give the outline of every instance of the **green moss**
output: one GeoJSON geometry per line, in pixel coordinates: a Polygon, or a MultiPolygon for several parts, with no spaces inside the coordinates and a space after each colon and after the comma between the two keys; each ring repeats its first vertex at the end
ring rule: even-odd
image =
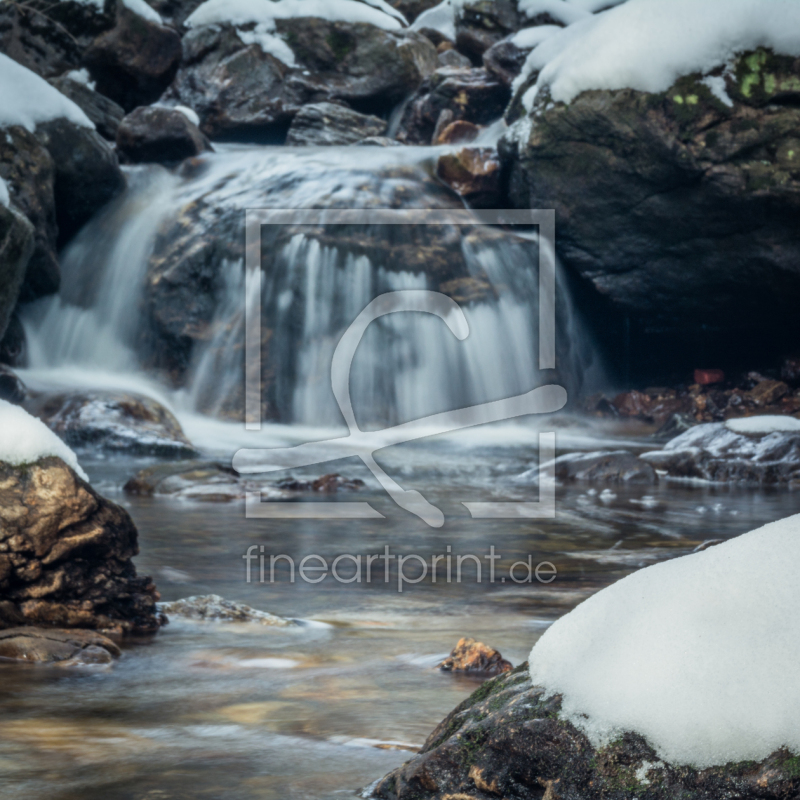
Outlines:
{"type": "Polygon", "coordinates": [[[355,41],[348,35],[342,32],[334,30],[325,38],[328,45],[337,61],[341,61],[345,59],[349,53],[353,51],[355,47],[355,41]]]}
{"type": "Polygon", "coordinates": [[[470,731],[460,737],[459,756],[462,762],[463,766],[468,768],[474,764],[489,735],[487,731],[470,731]]]}
{"type": "Polygon", "coordinates": [[[779,761],[779,765],[782,771],[784,771],[790,778],[800,778],[800,756],[789,755],[779,761]]]}

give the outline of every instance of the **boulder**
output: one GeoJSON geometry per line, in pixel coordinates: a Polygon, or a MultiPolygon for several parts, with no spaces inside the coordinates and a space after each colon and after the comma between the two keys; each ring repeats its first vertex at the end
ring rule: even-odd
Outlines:
{"type": "Polygon", "coordinates": [[[525,62],[532,48],[523,48],[511,42],[511,36],[498,42],[484,52],[482,59],[483,66],[492,77],[510,88],[513,82],[521,72],[525,62]]]}
{"type": "Polygon", "coordinates": [[[129,163],[154,162],[177,162],[198,155],[211,148],[209,142],[194,123],[180,110],[152,106],[138,108],[123,119],[117,134],[117,152],[122,160],[129,163]]]}
{"type": "Polygon", "coordinates": [[[598,750],[580,730],[560,716],[561,697],[546,697],[543,689],[532,685],[526,664],[486,682],[436,726],[417,756],[365,790],[361,797],[383,800],[485,800],[492,798],[541,798],[545,800],[627,800],[636,797],[648,800],[708,800],[725,797],[783,800],[800,792],[797,758],[780,749],[762,762],[746,762],[702,769],[662,762],[641,735],[625,733],[598,750]]]}
{"type": "Polygon", "coordinates": [[[31,627],[16,627],[0,631],[0,660],[18,661],[28,663],[56,663],[61,666],[94,665],[102,665],[109,664],[121,655],[120,649],[112,640],[93,631],[46,629],[31,627]]]}
{"type": "Polygon", "coordinates": [[[449,48],[439,51],[438,58],[439,66],[447,68],[472,68],[472,61],[467,57],[463,55],[453,48],[449,48]]]}
{"type": "Polygon", "coordinates": [[[457,672],[493,676],[511,671],[514,667],[511,663],[504,659],[498,651],[472,638],[461,638],[449,656],[439,664],[439,669],[448,672],[457,672]]]}
{"type": "Polygon", "coordinates": [[[515,0],[467,0],[456,20],[456,46],[459,51],[472,59],[473,63],[480,64],[485,52],[508,35],[520,29],[522,21],[515,0]]]}
{"type": "Polygon", "coordinates": [[[304,106],[293,119],[287,135],[286,144],[290,146],[307,145],[311,146],[328,145],[346,145],[353,144],[371,136],[380,136],[386,131],[387,122],[378,117],[361,114],[341,105],[326,102],[304,106]]]}
{"type": "Polygon", "coordinates": [[[399,141],[409,144],[430,144],[441,115],[447,113],[447,123],[457,120],[464,120],[479,125],[487,125],[501,118],[510,97],[510,89],[489,75],[485,69],[441,68],[435,71],[422,85],[406,107],[401,119],[397,135],[399,141]]]}
{"type": "Polygon", "coordinates": [[[60,271],[57,252],[58,242],[58,227],[56,221],[55,196],[55,169],[51,155],[32,133],[21,127],[16,126],[5,129],[0,136],[0,175],[8,184],[15,207],[21,211],[34,226],[34,246],[27,268],[20,294],[21,301],[26,302],[57,292],[60,286],[60,271]]]}
{"type": "Polygon", "coordinates": [[[0,205],[0,337],[4,336],[19,296],[28,263],[34,248],[34,229],[25,217],[12,208],[0,205]]]}
{"type": "Polygon", "coordinates": [[[439,4],[440,0],[388,0],[389,4],[405,16],[405,17],[410,24],[423,12],[439,4]]]}
{"type": "Polygon", "coordinates": [[[25,2],[0,2],[0,51],[44,78],[53,78],[80,66],[84,51],[95,38],[114,26],[114,13],[107,13],[106,8],[112,9],[114,5],[74,0],[64,0],[54,3],[49,0],[29,0],[25,2]]]}
{"type": "Polygon", "coordinates": [[[270,613],[258,610],[244,604],[227,600],[218,595],[195,596],[167,603],[159,603],[159,610],[169,617],[176,617],[205,622],[252,623],[273,627],[286,627],[296,625],[295,621],[279,617],[270,613]]]}
{"type": "Polygon", "coordinates": [[[52,156],[55,174],[54,189],[56,215],[60,244],[64,244],[101,208],[125,188],[125,178],[120,168],[116,153],[109,144],[94,130],[77,125],[65,119],[61,118],[37,126],[36,137],[52,156]]]}
{"type": "Polygon", "coordinates": [[[148,4],[161,16],[165,23],[170,25],[177,30],[185,30],[184,24],[186,20],[205,0],[148,0],[148,4]]]}
{"type": "MultiPolygon", "coordinates": [[[[774,430],[769,432],[741,433],[732,430],[728,423],[710,423],[695,426],[666,444],[663,450],[643,454],[641,458],[657,469],[666,471],[671,477],[698,479],[717,482],[737,482],[763,485],[796,484],[800,481],[800,422],[796,430],[774,430]]],[[[786,425],[797,422],[790,418],[786,425]]]]}
{"type": "Polygon", "coordinates": [[[481,127],[465,120],[458,120],[450,122],[442,127],[444,114],[441,114],[432,141],[433,145],[450,144],[466,144],[475,141],[478,137],[482,129],[481,127]]]}
{"type": "Polygon", "coordinates": [[[500,176],[500,163],[495,150],[491,148],[467,147],[455,153],[448,153],[439,157],[436,170],[437,176],[465,200],[472,208],[500,208],[501,185],[500,176]]]}
{"type": "Polygon", "coordinates": [[[83,628],[120,633],[153,633],[162,624],[154,605],[159,596],[149,578],[137,577],[132,558],[138,552],[136,527],[125,510],[103,498],[59,458],[50,457],[18,467],[0,463],[0,597],[0,628],[28,625],[64,628],[83,628]]]}
{"type": "Polygon", "coordinates": [[[709,81],[696,74],[681,78],[665,93],[652,94],[631,90],[584,92],[568,104],[550,102],[547,90],[536,100],[536,125],[520,122],[500,142],[501,157],[510,170],[510,201],[515,208],[555,208],[558,224],[558,250],[564,261],[645,332],[663,336],[672,349],[694,359],[699,335],[705,343],[716,330],[721,351],[729,356],[732,342],[756,336],[783,347],[795,325],[794,311],[800,298],[800,243],[795,231],[800,202],[800,177],[795,164],[800,148],[800,61],[761,50],[741,56],[709,81]]]}
{"type": "Polygon", "coordinates": [[[11,368],[3,364],[0,364],[0,398],[12,404],[21,405],[27,396],[27,389],[24,383],[11,368]]]}
{"type": "Polygon", "coordinates": [[[4,336],[0,340],[0,364],[5,364],[13,367],[24,365],[26,349],[26,340],[24,328],[15,312],[11,317],[4,336]]]}
{"type": "Polygon", "coordinates": [[[196,452],[185,436],[180,425],[171,412],[155,401],[144,396],[100,391],[38,396],[28,404],[28,410],[43,421],[61,438],[73,448],[89,447],[106,451],[173,458],[184,458],[196,452]]]}
{"type": "Polygon", "coordinates": [[[87,66],[100,93],[112,99],[128,112],[141,105],[147,105],[157,100],[174,78],[181,59],[181,37],[174,29],[142,17],[129,10],[124,4],[120,3],[117,9],[116,24],[112,29],[98,36],[84,54],[83,63],[87,66]]]}
{"type": "Polygon", "coordinates": [[[117,103],[94,90],[84,83],[66,76],[50,80],[51,84],[81,108],[103,138],[112,142],[116,141],[117,130],[126,113],[117,103]]]}
{"type": "MultiPolygon", "coordinates": [[[[558,457],[554,463],[555,478],[566,482],[579,481],[606,483],[654,484],[658,482],[658,477],[651,464],[626,450],[583,453],[571,453],[558,457]]],[[[541,469],[537,468],[519,476],[518,480],[523,482],[530,479],[537,479],[541,469]]]]}
{"type": "Polygon", "coordinates": [[[278,34],[286,41],[294,53],[295,66],[289,66],[263,50],[259,44],[244,44],[236,29],[229,26],[207,26],[191,30],[183,39],[183,63],[164,100],[190,106],[200,115],[202,131],[212,138],[235,137],[261,141],[271,136],[281,142],[294,115],[306,104],[342,100],[364,113],[386,113],[419,85],[438,66],[435,48],[425,37],[413,32],[386,31],[365,23],[330,22],[315,18],[276,20],[278,34]]]}

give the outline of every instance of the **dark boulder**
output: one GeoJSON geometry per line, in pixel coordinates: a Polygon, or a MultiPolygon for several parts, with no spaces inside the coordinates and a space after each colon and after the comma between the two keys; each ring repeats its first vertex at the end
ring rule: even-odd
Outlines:
{"type": "Polygon", "coordinates": [[[86,115],[95,126],[99,134],[109,141],[115,141],[118,128],[125,114],[124,110],[118,104],[81,82],[65,76],[50,80],[51,84],[83,110],[86,115]]]}
{"type": "Polygon", "coordinates": [[[170,25],[177,30],[183,29],[186,19],[206,0],[148,0],[148,4],[161,16],[165,23],[170,25]]]}
{"type": "Polygon", "coordinates": [[[447,68],[471,68],[472,64],[471,60],[467,57],[463,55],[453,48],[447,48],[439,51],[438,58],[439,66],[447,68]]]}
{"type": "Polygon", "coordinates": [[[24,366],[26,350],[26,338],[24,328],[16,312],[11,317],[4,336],[0,340],[0,364],[5,364],[14,367],[24,366]]]}
{"type": "Polygon", "coordinates": [[[181,58],[181,38],[174,29],[142,17],[120,4],[118,8],[115,27],[96,38],[84,55],[83,63],[88,67],[100,93],[112,99],[128,112],[141,105],[147,105],[158,99],[174,78],[181,58]]]}
{"type": "Polygon", "coordinates": [[[24,383],[11,368],[3,364],[0,364],[0,399],[19,406],[27,398],[27,389],[24,383]]]}
{"type": "Polygon", "coordinates": [[[258,44],[245,44],[231,26],[207,26],[191,30],[183,39],[183,64],[164,99],[194,108],[201,118],[201,128],[209,137],[235,137],[259,140],[272,136],[281,141],[292,119],[302,106],[312,103],[342,100],[364,113],[387,112],[415,88],[437,67],[436,50],[428,40],[416,33],[387,31],[365,23],[330,22],[315,18],[277,20],[277,32],[293,50],[296,65],[289,66],[263,50],[258,44]]]}
{"type": "Polygon", "coordinates": [[[508,35],[517,31],[521,26],[522,21],[515,0],[469,0],[464,6],[456,21],[456,45],[458,50],[470,58],[475,65],[480,65],[485,52],[508,35]]]}
{"type": "Polygon", "coordinates": [[[314,146],[323,145],[345,145],[352,144],[371,136],[380,136],[386,131],[387,123],[378,117],[361,114],[339,104],[327,103],[305,105],[294,118],[288,132],[286,144],[291,146],[306,145],[314,146]]]}
{"type": "Polygon", "coordinates": [[[122,160],[129,163],[154,162],[177,162],[195,156],[211,148],[207,139],[193,122],[181,111],[174,109],[150,106],[137,108],[122,121],[117,134],[117,152],[122,160]]]}
{"type": "MultiPolygon", "coordinates": [[[[558,457],[553,464],[555,476],[558,480],[567,482],[579,481],[602,483],[656,484],[659,478],[651,464],[625,450],[583,453],[571,453],[558,457]]],[[[518,481],[537,480],[541,470],[537,468],[519,476],[518,481]]]]}
{"type": "Polygon", "coordinates": [[[28,625],[62,628],[81,628],[118,633],[152,633],[159,629],[161,620],[156,610],[157,592],[148,577],[137,577],[131,558],[138,553],[136,528],[125,510],[103,498],[60,459],[49,457],[19,468],[0,463],[0,545],[0,628],[28,625]]]}
{"type": "Polygon", "coordinates": [[[49,152],[53,160],[55,174],[54,189],[56,214],[60,244],[65,243],[102,207],[124,189],[125,181],[115,151],[96,131],[60,118],[37,126],[36,137],[49,152]]]}
{"type": "Polygon", "coordinates": [[[558,221],[558,250],[565,262],[646,332],[667,336],[673,352],[682,348],[695,359],[698,336],[708,341],[710,332],[719,331],[724,352],[730,353],[731,335],[738,341],[769,335],[784,348],[788,329],[794,330],[800,293],[800,244],[796,232],[800,201],[800,173],[796,170],[800,124],[800,61],[761,50],[739,57],[732,66],[714,77],[724,85],[729,102],[697,74],[681,78],[666,93],[652,94],[630,90],[584,92],[569,103],[549,103],[546,89],[537,100],[535,126],[523,121],[500,142],[500,154],[510,169],[510,200],[516,208],[555,208],[558,221]]]}
{"type": "Polygon", "coordinates": [[[516,44],[508,37],[496,43],[483,54],[482,62],[484,67],[493,78],[510,87],[513,82],[521,72],[525,62],[532,48],[522,48],[516,44]]]}
{"type": "Polygon", "coordinates": [[[798,795],[800,782],[795,759],[787,750],[779,750],[760,763],[746,762],[702,769],[663,762],[642,736],[625,732],[605,747],[595,748],[584,734],[560,716],[561,697],[546,698],[544,690],[531,684],[527,663],[512,671],[487,681],[440,723],[415,757],[364,791],[361,797],[383,800],[488,800],[492,798],[508,798],[552,800],[630,800],[635,797],[645,800],[711,800],[724,797],[781,800],[798,795]]]}
{"type": "Polygon", "coordinates": [[[440,68],[425,81],[405,108],[397,134],[398,140],[408,144],[430,144],[442,114],[448,114],[447,123],[458,120],[463,120],[479,125],[486,125],[501,118],[510,97],[510,89],[492,77],[483,69],[440,68]]]}
{"type": "Polygon", "coordinates": [[[109,664],[121,655],[119,647],[111,640],[93,631],[46,629],[31,627],[15,627],[0,631],[0,660],[16,661],[32,664],[38,663],[55,664],[62,666],[71,666],[102,665],[109,664]]]}
{"type": "Polygon", "coordinates": [[[405,16],[406,20],[412,24],[416,18],[425,11],[439,4],[440,0],[388,0],[389,4],[405,16]]]}
{"type": "Polygon", "coordinates": [[[18,299],[28,262],[34,248],[34,229],[26,218],[12,208],[0,205],[0,337],[4,336],[18,299]]]}

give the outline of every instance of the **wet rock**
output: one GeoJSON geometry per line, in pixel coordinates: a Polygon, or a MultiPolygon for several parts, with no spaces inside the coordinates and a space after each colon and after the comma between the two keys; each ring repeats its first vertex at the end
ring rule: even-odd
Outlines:
{"type": "Polygon", "coordinates": [[[63,666],[109,664],[121,655],[119,647],[109,639],[92,631],[47,629],[31,627],[17,627],[0,631],[0,660],[19,661],[27,663],[57,663],[63,666]]]}
{"type": "Polygon", "coordinates": [[[359,479],[349,479],[336,473],[325,475],[312,481],[287,478],[277,482],[276,487],[284,491],[301,492],[306,492],[310,491],[330,494],[342,491],[358,491],[366,485],[359,479]]]}
{"type": "Polygon", "coordinates": [[[461,638],[449,656],[439,666],[440,670],[449,672],[453,671],[492,676],[502,674],[513,670],[513,665],[502,657],[500,652],[472,638],[461,638]]]}
{"type": "Polygon", "coordinates": [[[451,47],[440,51],[438,55],[438,60],[440,67],[451,68],[471,68],[472,64],[470,59],[451,47]]]}
{"type": "Polygon", "coordinates": [[[512,42],[509,37],[496,43],[483,54],[482,61],[485,68],[491,76],[505,85],[511,87],[512,83],[521,72],[525,62],[532,48],[522,48],[512,42]]]}
{"type": "Polygon", "coordinates": [[[781,380],[795,388],[800,387],[800,358],[792,357],[784,360],[781,370],[781,380]]]}
{"type": "Polygon", "coordinates": [[[126,180],[119,166],[117,155],[109,144],[94,130],[82,127],[62,118],[39,125],[36,130],[36,137],[51,155],[54,167],[54,191],[56,214],[60,244],[67,242],[95,213],[124,189],[126,180]]]}
{"type": "Polygon", "coordinates": [[[60,271],[57,252],[58,244],[58,231],[55,206],[55,169],[51,155],[32,133],[21,127],[15,126],[4,130],[0,136],[0,176],[7,182],[13,204],[34,226],[34,245],[20,293],[20,299],[25,302],[57,292],[60,286],[60,271]]]}
{"type": "Polygon", "coordinates": [[[430,144],[442,112],[452,112],[452,117],[448,116],[447,121],[464,120],[479,125],[487,125],[500,118],[510,97],[510,89],[490,76],[485,69],[440,68],[427,78],[406,107],[401,120],[397,135],[399,141],[409,144],[430,144]]]}
{"type": "Polygon", "coordinates": [[[416,18],[425,11],[439,4],[440,0],[389,0],[389,4],[405,16],[409,23],[413,23],[416,18]]]}
{"type": "Polygon", "coordinates": [[[179,162],[211,149],[210,143],[195,124],[183,112],[173,109],[158,107],[140,107],[125,117],[119,127],[116,138],[117,150],[122,160],[128,163],[155,162],[179,162]]]}
{"type": "Polygon", "coordinates": [[[673,414],[652,437],[656,440],[666,442],[673,439],[692,428],[697,424],[695,419],[691,416],[686,414],[673,414]]]}
{"type": "Polygon", "coordinates": [[[770,330],[779,338],[782,323],[789,329],[800,295],[800,246],[795,231],[800,199],[800,179],[789,153],[797,153],[800,115],[796,102],[800,62],[761,50],[741,56],[718,78],[724,82],[731,106],[712,93],[699,74],[682,77],[665,93],[651,94],[630,90],[585,92],[568,104],[550,102],[544,91],[536,105],[536,125],[521,124],[500,141],[501,156],[510,169],[510,200],[516,208],[555,208],[559,220],[558,247],[563,260],[646,331],[679,337],[688,358],[707,329],[730,333],[725,342],[770,330]]]}
{"type": "Polygon", "coordinates": [[[501,193],[500,176],[500,163],[494,148],[482,148],[472,147],[463,149],[456,153],[450,153],[440,156],[437,163],[437,176],[447,185],[466,200],[470,206],[477,208],[498,208],[501,193]]]}
{"type": "Polygon", "coordinates": [[[644,392],[635,390],[617,395],[612,402],[615,409],[615,415],[627,418],[634,418],[644,421],[662,425],[676,414],[689,413],[699,413],[698,399],[699,395],[692,397],[686,394],[680,394],[674,390],[653,388],[644,392]]]}
{"type": "Polygon", "coordinates": [[[18,405],[22,404],[27,396],[27,389],[24,383],[10,367],[0,364],[0,399],[18,405]]]}
{"type": "Polygon", "coordinates": [[[121,3],[117,7],[116,23],[114,28],[102,34],[92,42],[83,59],[97,85],[97,90],[117,103],[128,112],[141,105],[147,105],[157,100],[174,78],[181,58],[181,39],[176,30],[138,16],[121,3]]]}
{"type": "Polygon", "coordinates": [[[469,0],[462,6],[462,12],[456,22],[456,45],[458,50],[472,59],[474,63],[479,64],[484,53],[509,34],[518,30],[522,24],[517,7],[517,3],[512,0],[469,0]]]}
{"type": "Polygon", "coordinates": [[[185,30],[184,25],[187,18],[206,0],[148,0],[148,4],[161,16],[165,23],[171,26],[177,30],[185,30]]]}
{"type": "Polygon", "coordinates": [[[12,208],[0,205],[0,337],[4,336],[17,301],[34,245],[34,229],[25,217],[12,208]]]}
{"type": "MultiPolygon", "coordinates": [[[[599,483],[611,483],[654,484],[658,482],[657,474],[651,465],[626,450],[565,454],[554,461],[555,477],[561,481],[583,481],[599,483]]],[[[529,475],[533,477],[539,474],[538,469],[529,473],[524,473],[519,479],[523,479],[529,475]]]]}
{"type": "Polygon", "coordinates": [[[195,450],[184,434],[179,423],[170,411],[154,400],[144,396],[111,392],[96,391],[38,396],[28,404],[28,410],[41,419],[71,447],[100,449],[115,452],[175,458],[184,458],[195,454],[195,450]]]}
{"type": "Polygon", "coordinates": [[[50,83],[82,109],[86,115],[97,128],[97,132],[107,140],[112,142],[116,141],[117,131],[125,113],[120,105],[92,89],[87,85],[65,76],[50,80],[50,83]]]}
{"type": "Polygon", "coordinates": [[[694,383],[700,385],[705,386],[723,383],[725,380],[725,375],[722,370],[714,369],[699,369],[694,371],[694,383]]]}
{"type": "Polygon", "coordinates": [[[486,276],[471,276],[459,278],[439,284],[439,291],[461,304],[465,304],[496,299],[497,295],[495,289],[486,276]]]}
{"type": "Polygon", "coordinates": [[[18,468],[0,462],[0,597],[0,628],[28,625],[64,628],[82,628],[120,633],[153,633],[162,624],[154,606],[159,595],[148,577],[137,577],[132,559],[138,552],[136,527],[125,510],[103,498],[60,459],[50,457],[18,468]]]}
{"type": "Polygon", "coordinates": [[[393,147],[401,146],[401,143],[394,139],[383,136],[369,136],[355,143],[356,145],[361,146],[393,147]]]}
{"type": "Polygon", "coordinates": [[[561,698],[545,698],[544,690],[531,684],[527,663],[512,671],[487,681],[437,726],[418,755],[365,791],[363,797],[384,800],[464,800],[475,798],[540,798],[548,800],[593,800],[641,797],[650,800],[705,800],[724,797],[758,798],[778,800],[796,795],[800,788],[795,759],[786,751],[781,749],[760,763],[751,762],[701,769],[664,763],[640,735],[625,733],[601,749],[594,748],[584,734],[560,716],[561,698]]]}
{"type": "Polygon", "coordinates": [[[196,110],[201,119],[201,129],[210,137],[231,136],[260,139],[272,135],[280,142],[296,112],[306,104],[343,100],[362,113],[386,112],[417,87],[437,66],[436,50],[426,38],[417,33],[386,31],[364,23],[330,22],[315,18],[276,20],[277,32],[291,47],[296,63],[291,67],[263,51],[258,44],[245,44],[235,29],[228,26],[209,26],[191,30],[183,39],[183,64],[164,99],[184,104],[196,110]]]}
{"type": "Polygon", "coordinates": [[[212,594],[203,596],[195,596],[168,603],[159,603],[159,610],[169,617],[179,617],[187,619],[210,622],[254,623],[267,626],[280,627],[285,627],[297,624],[292,620],[282,618],[263,611],[256,610],[249,606],[224,599],[220,596],[212,594]]]}
{"type": "Polygon", "coordinates": [[[800,481],[800,432],[781,432],[742,434],[731,430],[726,423],[710,423],[696,426],[671,441],[660,451],[642,454],[642,458],[657,469],[666,471],[671,477],[699,479],[718,482],[738,482],[765,485],[788,484],[800,481]]]}
{"type": "Polygon", "coordinates": [[[22,366],[24,363],[26,348],[26,340],[24,328],[17,315],[13,314],[10,320],[4,336],[0,340],[0,364],[5,364],[13,367],[18,366],[22,366]]]}
{"type": "Polygon", "coordinates": [[[291,146],[350,145],[372,136],[380,136],[386,131],[387,123],[378,117],[358,113],[342,105],[330,103],[318,103],[305,106],[297,113],[292,122],[287,135],[286,144],[291,146]]]}
{"type": "Polygon", "coordinates": [[[762,407],[774,405],[776,403],[789,393],[789,389],[788,385],[780,381],[770,380],[762,380],[746,394],[746,397],[754,407],[762,407]]]}
{"type": "MultiPolygon", "coordinates": [[[[444,125],[440,131],[438,122],[433,138],[433,144],[437,145],[444,144],[467,144],[473,142],[479,135],[481,131],[481,127],[464,120],[458,120],[444,125]]],[[[440,115],[440,123],[443,122],[442,118],[445,115],[440,115]]]]}
{"type": "Polygon", "coordinates": [[[44,78],[53,78],[80,66],[84,51],[94,38],[114,26],[113,13],[107,13],[105,5],[77,0],[64,0],[54,3],[49,0],[30,0],[26,2],[0,2],[0,51],[44,78]]]}

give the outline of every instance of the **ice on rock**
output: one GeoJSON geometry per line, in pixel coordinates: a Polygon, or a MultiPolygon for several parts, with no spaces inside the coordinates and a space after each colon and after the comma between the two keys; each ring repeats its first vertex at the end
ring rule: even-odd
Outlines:
{"type": "Polygon", "coordinates": [[[7,208],[10,206],[10,198],[9,191],[7,185],[4,180],[0,177],[0,205],[1,205],[7,208]]]}
{"type": "Polygon", "coordinates": [[[793,417],[776,415],[765,415],[729,420],[725,423],[727,428],[735,433],[759,435],[774,433],[792,433],[800,431],[800,420],[793,417]]]}
{"type": "Polygon", "coordinates": [[[85,480],[89,479],[80,466],[75,453],[42,422],[29,414],[22,408],[0,399],[0,461],[15,466],[31,463],[48,456],[55,456],[60,458],[85,480]]]}
{"type": "Polygon", "coordinates": [[[639,570],[591,597],[548,629],[529,654],[532,681],[563,697],[562,714],[586,733],[595,746],[602,746],[626,731],[642,734],[665,761],[704,767],[747,760],[760,761],[782,747],[800,754],[800,624],[800,582],[795,571],[800,560],[800,514],[773,523],[709,549],[639,570]]]}

